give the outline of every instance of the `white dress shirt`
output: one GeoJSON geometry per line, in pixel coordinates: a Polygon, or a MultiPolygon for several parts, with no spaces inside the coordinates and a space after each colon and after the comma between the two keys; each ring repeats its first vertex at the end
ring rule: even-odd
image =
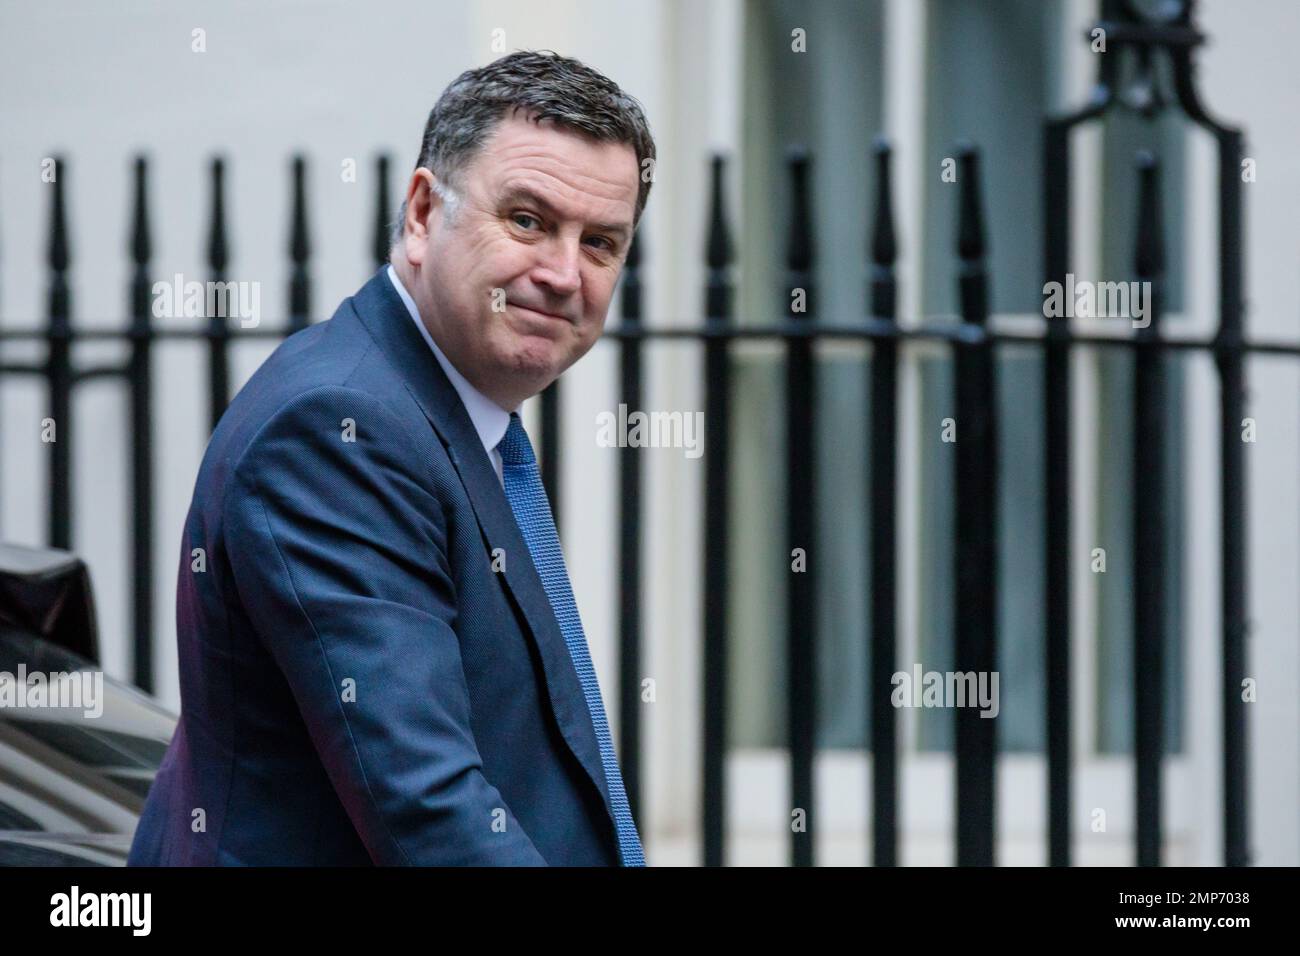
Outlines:
{"type": "Polygon", "coordinates": [[[401,282],[393,267],[388,265],[387,274],[415,324],[458,394],[484,447],[488,454],[498,478],[504,487],[502,460],[497,447],[509,427],[510,414],[478,390],[454,367],[434,341],[419,314],[416,304],[401,282]]]}

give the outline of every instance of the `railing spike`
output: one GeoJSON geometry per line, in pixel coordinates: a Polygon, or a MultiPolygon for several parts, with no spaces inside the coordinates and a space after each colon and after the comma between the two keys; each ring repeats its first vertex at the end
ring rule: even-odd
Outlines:
{"type": "Polygon", "coordinates": [[[643,241],[639,230],[633,233],[624,265],[625,270],[632,270],[639,269],[643,252],[642,245],[643,241]]]}
{"type": "Polygon", "coordinates": [[[390,216],[389,171],[390,159],[387,154],[379,154],[376,159],[376,209],[373,253],[376,269],[388,261],[391,244],[391,231],[388,217],[390,216]]]}
{"type": "Polygon", "coordinates": [[[983,258],[986,253],[985,226],[982,205],[979,175],[980,158],[978,148],[970,143],[960,143],[957,148],[958,160],[959,215],[957,251],[963,262],[972,262],[983,258]]]}
{"type": "Polygon", "coordinates": [[[711,160],[711,208],[707,247],[706,262],[710,269],[718,270],[726,268],[732,261],[734,253],[725,213],[725,156],[715,153],[711,160]]]}
{"type": "Polygon", "coordinates": [[[47,259],[49,267],[58,274],[67,270],[70,260],[70,253],[66,225],[64,192],[64,181],[68,171],[68,163],[61,157],[55,157],[53,189],[51,207],[51,218],[47,259]]]}
{"type": "Polygon", "coordinates": [[[299,154],[293,158],[292,168],[293,190],[290,253],[292,262],[289,295],[290,330],[295,331],[305,328],[310,320],[310,286],[307,269],[307,264],[311,252],[307,222],[306,203],[306,160],[299,154]]]}
{"type": "Polygon", "coordinates": [[[295,264],[304,265],[310,255],[310,247],[306,215],[305,176],[305,158],[301,155],[296,155],[293,160],[292,168],[293,186],[293,199],[290,255],[295,264]]]}
{"type": "Polygon", "coordinates": [[[725,210],[725,183],[726,159],[722,154],[716,153],[711,157],[711,208],[706,247],[706,267],[705,312],[706,321],[724,322],[729,320],[731,312],[731,285],[728,270],[733,260],[734,252],[725,210]]]}
{"type": "Polygon", "coordinates": [[[138,155],[134,162],[134,182],[135,186],[133,208],[133,223],[130,244],[133,263],[137,266],[144,266],[151,257],[152,246],[147,214],[147,159],[142,155],[138,155]]]}
{"type": "Polygon", "coordinates": [[[787,266],[793,272],[807,272],[811,267],[814,254],[811,221],[811,204],[809,192],[811,157],[806,147],[802,145],[794,145],[787,151],[787,163],[791,179],[792,197],[791,219],[787,255],[787,266]]]}
{"type": "Polygon", "coordinates": [[[892,207],[891,169],[892,149],[885,137],[877,137],[873,145],[873,152],[876,164],[876,197],[874,221],[870,245],[872,261],[877,267],[889,267],[895,263],[897,256],[897,245],[892,207]]]}
{"type": "Polygon", "coordinates": [[[229,259],[229,243],[226,228],[224,190],[224,158],[215,156],[211,162],[210,170],[211,184],[211,218],[207,253],[209,268],[215,280],[224,279],[229,259]]]}
{"type": "Polygon", "coordinates": [[[1150,279],[1162,276],[1165,269],[1165,255],[1160,190],[1160,160],[1150,151],[1142,150],[1137,155],[1136,164],[1138,172],[1138,206],[1134,265],[1139,278],[1150,279]]]}

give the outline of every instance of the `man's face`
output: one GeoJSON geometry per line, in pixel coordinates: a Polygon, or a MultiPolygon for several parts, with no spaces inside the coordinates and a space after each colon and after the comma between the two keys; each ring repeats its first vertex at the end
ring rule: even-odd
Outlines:
{"type": "Polygon", "coordinates": [[[409,187],[406,232],[395,256],[410,268],[398,270],[440,350],[475,387],[507,410],[543,389],[588,351],[602,332],[610,300],[630,242],[640,178],[635,152],[629,144],[601,142],[543,121],[540,125],[517,113],[505,117],[451,185],[459,200],[451,207],[431,190],[433,175],[426,169],[417,170],[409,187]]]}

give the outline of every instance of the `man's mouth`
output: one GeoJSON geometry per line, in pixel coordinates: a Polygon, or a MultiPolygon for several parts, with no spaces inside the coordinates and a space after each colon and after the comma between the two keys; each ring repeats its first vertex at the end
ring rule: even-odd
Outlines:
{"type": "Polygon", "coordinates": [[[510,302],[514,307],[521,310],[543,318],[559,321],[568,322],[570,321],[567,316],[524,305],[516,302],[510,302]]]}

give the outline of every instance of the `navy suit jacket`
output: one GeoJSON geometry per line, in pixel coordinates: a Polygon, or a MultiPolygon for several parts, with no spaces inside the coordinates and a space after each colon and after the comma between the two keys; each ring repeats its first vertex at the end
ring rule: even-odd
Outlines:
{"type": "Polygon", "coordinates": [[[492,464],[461,401],[382,268],[330,318],[286,338],[235,397],[210,438],[199,472],[183,539],[176,599],[182,715],[144,807],[129,856],[129,865],[498,865],[619,865],[616,831],[594,728],[571,657],[492,464]],[[494,553],[504,557],[504,570],[493,570],[494,553]]]}

